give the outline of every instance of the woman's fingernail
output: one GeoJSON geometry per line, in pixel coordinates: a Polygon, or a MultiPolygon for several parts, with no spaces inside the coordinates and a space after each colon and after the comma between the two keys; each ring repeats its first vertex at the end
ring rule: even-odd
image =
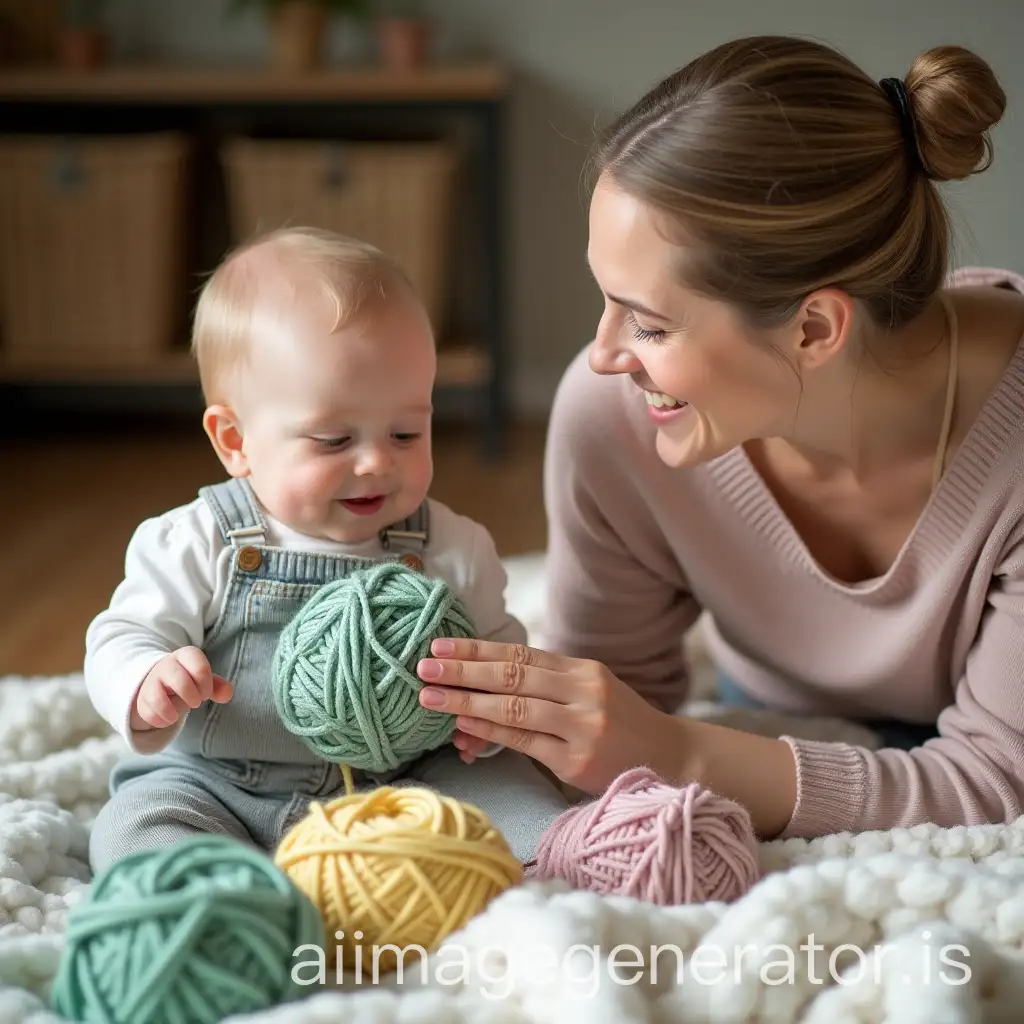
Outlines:
{"type": "Polygon", "coordinates": [[[445,639],[435,639],[431,646],[431,652],[438,656],[446,656],[451,655],[454,651],[454,644],[451,640],[445,639]]]}
{"type": "Polygon", "coordinates": [[[418,674],[421,679],[438,679],[441,675],[441,666],[438,662],[429,659],[425,659],[420,662],[418,669],[418,674]]]}
{"type": "Polygon", "coordinates": [[[420,692],[420,700],[422,704],[434,707],[439,707],[443,705],[444,701],[444,693],[439,689],[431,687],[425,687],[420,692]]]}

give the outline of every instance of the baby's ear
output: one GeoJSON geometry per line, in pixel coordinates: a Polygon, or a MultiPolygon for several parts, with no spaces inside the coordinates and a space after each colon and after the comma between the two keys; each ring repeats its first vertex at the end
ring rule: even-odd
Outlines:
{"type": "Polygon", "coordinates": [[[240,422],[234,410],[224,405],[212,405],[205,410],[203,418],[203,426],[219,459],[231,477],[245,477],[249,475],[249,467],[243,449],[243,436],[240,422]]]}

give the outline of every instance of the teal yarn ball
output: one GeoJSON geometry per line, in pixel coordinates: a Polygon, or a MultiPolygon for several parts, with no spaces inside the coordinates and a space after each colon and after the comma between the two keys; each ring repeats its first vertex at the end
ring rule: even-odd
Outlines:
{"type": "Polygon", "coordinates": [[[163,848],[132,854],[110,865],[96,877],[84,901],[69,911],[66,944],[51,994],[52,1009],[66,1020],[97,1024],[214,1024],[230,1015],[265,1010],[309,993],[291,977],[295,948],[307,942],[324,948],[324,925],[316,907],[261,850],[221,836],[200,835],[163,848]]]}
{"type": "Polygon", "coordinates": [[[374,773],[384,773],[419,755],[449,742],[455,727],[455,715],[421,707],[417,696],[423,684],[416,674],[417,661],[427,656],[433,639],[470,637],[476,634],[469,616],[449,584],[409,569],[398,562],[380,562],[321,588],[282,631],[275,654],[273,690],[277,711],[286,728],[327,760],[374,773]]]}

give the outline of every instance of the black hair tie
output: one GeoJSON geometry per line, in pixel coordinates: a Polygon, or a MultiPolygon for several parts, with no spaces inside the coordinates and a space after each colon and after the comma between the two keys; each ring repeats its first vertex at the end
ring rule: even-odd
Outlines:
{"type": "Polygon", "coordinates": [[[889,77],[881,80],[879,84],[897,111],[899,116],[901,130],[911,158],[916,167],[924,171],[926,170],[919,149],[917,141],[916,124],[908,93],[904,82],[898,78],[889,77]]]}

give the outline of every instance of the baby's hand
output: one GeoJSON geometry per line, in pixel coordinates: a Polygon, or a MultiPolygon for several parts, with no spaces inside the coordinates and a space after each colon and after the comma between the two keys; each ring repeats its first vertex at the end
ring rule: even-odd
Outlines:
{"type": "Polygon", "coordinates": [[[231,699],[233,688],[229,681],[213,673],[206,655],[197,647],[184,647],[165,656],[150,670],[137,693],[131,715],[131,729],[138,730],[165,728],[177,722],[182,712],[199,707],[205,701],[211,699],[218,703],[225,703],[231,699]]]}

